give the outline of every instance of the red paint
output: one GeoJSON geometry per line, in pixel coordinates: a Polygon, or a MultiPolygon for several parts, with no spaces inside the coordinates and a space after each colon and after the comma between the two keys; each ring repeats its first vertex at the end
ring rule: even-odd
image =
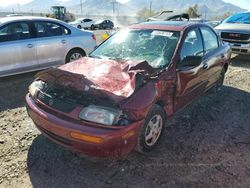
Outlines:
{"type": "Polygon", "coordinates": [[[189,29],[201,26],[206,27],[205,25],[189,23],[179,26],[169,26],[165,23],[164,25],[142,24],[131,26],[130,29],[157,29],[182,31],[181,38],[178,44],[170,64],[155,78],[150,80],[150,75],[155,71],[145,62],[120,62],[109,60],[89,58],[85,58],[62,66],[57,69],[47,70],[37,75],[37,79],[43,80],[47,82],[54,83],[83,92],[88,92],[97,98],[106,95],[116,103],[118,108],[124,112],[129,118],[133,122],[126,126],[106,126],[80,120],[78,116],[83,106],[78,106],[74,111],[68,114],[51,108],[35,99],[31,98],[29,94],[26,97],[27,108],[30,116],[40,130],[47,136],[56,142],[65,146],[73,150],[79,151],[91,155],[105,157],[112,156],[114,157],[126,154],[133,150],[137,144],[137,137],[147,115],[151,107],[155,104],[161,105],[165,110],[167,116],[171,116],[176,112],[184,107],[200,96],[217,83],[221,70],[229,62],[231,53],[229,47],[221,45],[216,51],[204,57],[204,61],[209,64],[209,69],[204,69],[202,64],[196,67],[177,69],[177,64],[179,60],[179,55],[185,34],[189,29]],[[100,145],[87,143],[73,139],[69,135],[69,131],[77,131],[86,134],[103,138],[106,141],[100,145]],[[145,81],[140,87],[136,89],[136,75],[140,73],[145,81]],[[136,133],[124,141],[124,139],[129,131],[133,131],[136,133]],[[224,58],[220,55],[224,53],[224,58]]]}

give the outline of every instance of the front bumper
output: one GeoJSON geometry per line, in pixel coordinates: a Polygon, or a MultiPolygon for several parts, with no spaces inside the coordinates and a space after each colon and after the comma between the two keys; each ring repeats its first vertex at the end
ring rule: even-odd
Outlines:
{"type": "Polygon", "coordinates": [[[236,43],[225,41],[223,41],[227,43],[231,46],[232,52],[232,53],[239,54],[241,54],[250,55],[250,43],[246,44],[236,43]]]}
{"type": "Polygon", "coordinates": [[[39,130],[46,136],[50,139],[59,144],[65,147],[78,152],[93,156],[102,157],[118,157],[127,154],[133,150],[137,144],[137,140],[140,129],[144,122],[144,120],[138,121],[127,126],[117,129],[106,128],[91,126],[88,122],[84,123],[85,125],[75,123],[75,122],[65,120],[54,115],[40,108],[32,98],[27,93],[26,98],[27,110],[30,117],[39,130]],[[104,141],[101,143],[93,143],[80,140],[71,137],[69,133],[75,132],[95,137],[101,138],[104,141]]]}

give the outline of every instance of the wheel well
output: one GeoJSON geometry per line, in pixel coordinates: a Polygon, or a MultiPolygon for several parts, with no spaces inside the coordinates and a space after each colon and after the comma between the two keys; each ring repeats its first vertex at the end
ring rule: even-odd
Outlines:
{"type": "Polygon", "coordinates": [[[83,51],[83,53],[86,57],[86,52],[82,49],[78,47],[71,49],[67,54],[67,55],[74,50],[80,50],[82,53],[83,51]]]}
{"type": "Polygon", "coordinates": [[[160,107],[164,108],[164,104],[163,101],[160,100],[155,103],[156,104],[160,106],[160,107]]]}
{"type": "Polygon", "coordinates": [[[74,50],[80,50],[84,55],[85,56],[86,56],[86,52],[82,49],[77,47],[75,48],[74,48],[68,51],[67,56],[66,54],[65,62],[67,62],[67,58],[70,53],[74,50]]]}
{"type": "Polygon", "coordinates": [[[224,66],[224,69],[226,73],[228,69],[228,64],[227,62],[224,66]]]}

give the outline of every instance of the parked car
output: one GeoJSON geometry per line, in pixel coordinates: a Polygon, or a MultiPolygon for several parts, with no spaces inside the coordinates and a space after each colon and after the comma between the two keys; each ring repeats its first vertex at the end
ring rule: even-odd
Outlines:
{"type": "Polygon", "coordinates": [[[205,24],[198,23],[165,21],[161,22],[148,22],[130,26],[128,29],[117,32],[103,43],[87,57],[71,63],[39,73],[34,81],[30,86],[26,99],[28,114],[42,133],[52,140],[68,148],[90,155],[105,157],[115,157],[129,153],[133,149],[143,152],[151,151],[158,142],[166,125],[166,119],[182,109],[210,89],[221,87],[228,68],[231,53],[229,45],[223,43],[214,30],[205,24]]]}
{"type": "Polygon", "coordinates": [[[220,25],[215,28],[221,37],[224,42],[228,42],[231,46],[232,48],[232,52],[238,54],[245,54],[250,55],[250,12],[246,12],[242,13],[239,13],[232,16],[224,20],[220,25]]]}
{"type": "Polygon", "coordinates": [[[73,26],[78,28],[79,29],[83,29],[81,28],[88,29],[94,30],[94,26],[95,22],[91,19],[88,19],[80,18],[76,20],[73,22],[68,23],[73,26]]]}
{"type": "Polygon", "coordinates": [[[61,21],[49,18],[35,17],[27,17],[24,16],[20,17],[10,17],[0,18],[0,77],[26,72],[38,70],[58,65],[64,64],[71,61],[85,56],[95,48],[96,44],[95,37],[92,32],[85,31],[81,31],[61,21]]]}
{"type": "Polygon", "coordinates": [[[114,23],[112,21],[108,20],[100,20],[96,22],[95,21],[94,28],[97,29],[113,29],[114,27],[114,23]]]}

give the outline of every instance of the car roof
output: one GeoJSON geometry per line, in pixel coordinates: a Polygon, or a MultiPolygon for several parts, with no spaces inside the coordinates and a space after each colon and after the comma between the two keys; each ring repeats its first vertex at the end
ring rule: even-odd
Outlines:
{"type": "Polygon", "coordinates": [[[44,17],[28,16],[16,16],[12,17],[4,17],[0,18],[0,23],[3,24],[9,22],[18,21],[33,20],[49,21],[58,21],[58,20],[51,18],[44,17]]]}
{"type": "Polygon", "coordinates": [[[186,29],[188,27],[193,25],[197,25],[198,23],[186,21],[152,21],[148,22],[145,22],[133,25],[132,25],[128,28],[133,29],[156,29],[167,30],[178,31],[182,31],[186,29]]]}

